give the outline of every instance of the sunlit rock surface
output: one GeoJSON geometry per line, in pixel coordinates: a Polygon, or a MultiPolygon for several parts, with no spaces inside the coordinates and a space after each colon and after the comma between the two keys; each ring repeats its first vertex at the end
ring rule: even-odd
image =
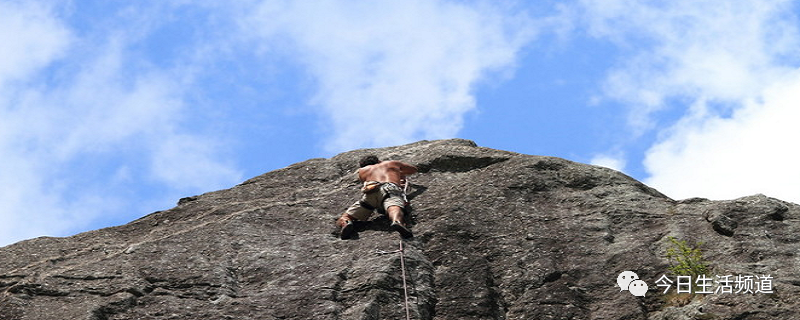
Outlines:
{"type": "Polygon", "coordinates": [[[358,184],[353,173],[361,156],[373,153],[384,159],[400,160],[418,166],[422,172],[410,178],[411,221],[414,238],[405,242],[405,258],[412,319],[796,319],[800,308],[800,206],[761,195],[726,201],[711,201],[699,198],[676,201],[617,171],[551,157],[533,156],[479,147],[469,140],[421,141],[398,147],[352,151],[327,159],[313,159],[258,176],[232,188],[181,199],[176,207],[149,215],[125,225],[62,238],[39,238],[0,248],[0,319],[58,320],[77,319],[405,319],[399,254],[376,255],[376,250],[397,251],[400,240],[382,216],[359,226],[355,240],[339,240],[332,222],[358,197],[358,184]],[[655,281],[662,275],[671,276],[665,256],[669,235],[692,244],[699,243],[713,275],[771,276],[772,292],[685,295],[665,294],[655,281]],[[633,270],[650,288],[643,298],[617,288],[617,274],[633,270]]]}

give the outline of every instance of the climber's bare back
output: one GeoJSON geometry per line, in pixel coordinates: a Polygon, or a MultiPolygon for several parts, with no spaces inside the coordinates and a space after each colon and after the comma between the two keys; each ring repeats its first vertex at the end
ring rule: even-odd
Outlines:
{"type": "Polygon", "coordinates": [[[391,182],[399,185],[403,185],[406,176],[417,172],[417,168],[399,161],[383,161],[376,164],[366,166],[359,169],[358,174],[360,181],[366,181],[391,182]]]}

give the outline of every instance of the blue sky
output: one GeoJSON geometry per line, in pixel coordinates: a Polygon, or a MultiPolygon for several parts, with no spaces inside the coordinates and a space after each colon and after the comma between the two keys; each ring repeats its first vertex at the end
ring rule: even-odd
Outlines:
{"type": "Polygon", "coordinates": [[[800,134],[800,27],[798,0],[681,1],[578,0],[568,1],[256,1],[26,1],[0,0],[0,211],[0,245],[42,235],[59,236],[125,223],[154,211],[171,208],[179,198],[234,186],[245,179],[313,157],[328,157],[353,148],[390,146],[423,139],[468,138],[482,146],[608,166],[624,172],[677,199],[697,196],[723,200],[758,193],[800,203],[800,152],[794,145],[800,134]]]}

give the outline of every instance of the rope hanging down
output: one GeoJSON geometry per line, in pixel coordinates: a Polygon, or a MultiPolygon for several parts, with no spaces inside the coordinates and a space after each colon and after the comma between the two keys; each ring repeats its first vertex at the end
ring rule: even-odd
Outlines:
{"type": "MultiPolygon", "coordinates": [[[[400,240],[399,250],[391,251],[385,251],[376,249],[376,254],[381,255],[397,253],[400,253],[401,269],[402,279],[404,295],[404,303],[406,315],[406,319],[409,320],[411,319],[410,314],[409,300],[408,293],[408,289],[406,277],[406,270],[404,258],[404,254],[403,239],[400,240]]],[[[406,206],[409,204],[407,196],[407,192],[409,184],[407,177],[403,180],[403,196],[406,206]]]]}
{"type": "MultiPolygon", "coordinates": [[[[410,320],[410,313],[408,297],[408,292],[406,280],[406,270],[404,260],[404,252],[403,241],[404,240],[400,239],[399,251],[400,255],[401,266],[402,274],[405,304],[406,318],[408,320],[410,320]]],[[[407,191],[410,183],[407,177],[405,177],[404,180],[403,197],[407,207],[409,203],[407,196],[407,191]]]]}
{"type": "Polygon", "coordinates": [[[403,241],[401,238],[400,243],[400,257],[402,273],[403,284],[405,304],[406,318],[408,320],[410,320],[410,312],[409,305],[408,292],[406,280],[406,270],[404,260],[404,254],[403,241]]]}
{"type": "MultiPolygon", "coordinates": [[[[403,272],[403,295],[405,296],[406,312],[406,320],[411,320],[411,313],[408,307],[408,285],[406,285],[406,263],[405,254],[403,248],[403,239],[400,239],[400,267],[403,272]]],[[[404,199],[407,207],[408,205],[408,185],[411,184],[408,180],[408,177],[405,177],[403,183],[403,201],[404,199]]]]}
{"type": "Polygon", "coordinates": [[[404,302],[406,315],[406,319],[409,320],[411,319],[410,314],[409,299],[408,292],[408,288],[406,278],[406,269],[404,261],[404,252],[403,241],[401,238],[399,250],[391,251],[376,250],[376,254],[380,255],[398,253],[400,254],[401,268],[402,279],[404,295],[404,302]]]}
{"type": "Polygon", "coordinates": [[[407,197],[407,191],[410,183],[407,176],[406,178],[405,176],[403,183],[403,196],[405,203],[406,206],[410,205],[407,197]]]}

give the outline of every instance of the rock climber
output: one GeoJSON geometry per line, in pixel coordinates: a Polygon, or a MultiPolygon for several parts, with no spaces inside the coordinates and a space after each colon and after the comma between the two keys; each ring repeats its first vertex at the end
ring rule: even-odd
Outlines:
{"type": "Polygon", "coordinates": [[[406,176],[416,173],[418,169],[411,165],[398,161],[381,161],[376,155],[370,155],[363,158],[358,162],[360,167],[357,172],[359,180],[363,182],[361,199],[349,207],[336,222],[341,228],[340,239],[349,239],[355,230],[353,220],[364,221],[368,219],[376,208],[384,208],[391,222],[391,228],[399,233],[402,238],[411,238],[412,234],[403,221],[404,216],[403,209],[407,203],[402,186],[406,183],[406,176]]]}

